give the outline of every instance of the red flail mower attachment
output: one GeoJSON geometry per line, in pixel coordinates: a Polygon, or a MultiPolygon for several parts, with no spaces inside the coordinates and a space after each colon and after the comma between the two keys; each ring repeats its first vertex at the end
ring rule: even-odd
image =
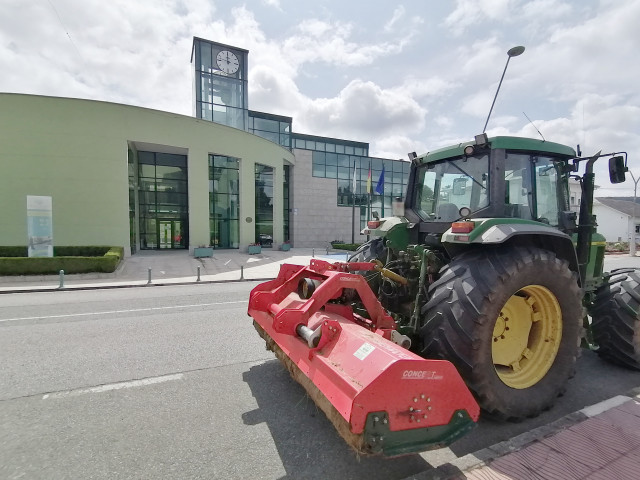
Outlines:
{"type": "Polygon", "coordinates": [[[282,265],[277,278],[257,286],[251,291],[248,312],[254,319],[254,325],[267,344],[328,417],[346,442],[360,453],[394,455],[416,452],[446,446],[472,429],[479,416],[479,407],[453,365],[449,361],[425,359],[407,350],[410,340],[395,330],[395,321],[388,315],[371,290],[363,276],[348,272],[378,269],[375,263],[331,263],[313,259],[308,267],[288,264],[282,265]],[[351,307],[340,302],[345,289],[355,290],[367,312],[368,318],[355,313],[351,307]]]}

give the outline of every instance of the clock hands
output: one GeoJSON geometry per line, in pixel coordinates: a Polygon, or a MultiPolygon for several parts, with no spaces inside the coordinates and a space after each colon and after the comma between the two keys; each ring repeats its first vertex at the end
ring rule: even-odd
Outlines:
{"type": "Polygon", "coordinates": [[[227,74],[234,74],[239,68],[239,62],[237,56],[232,52],[223,50],[218,53],[217,58],[218,67],[219,67],[221,71],[227,74]]]}

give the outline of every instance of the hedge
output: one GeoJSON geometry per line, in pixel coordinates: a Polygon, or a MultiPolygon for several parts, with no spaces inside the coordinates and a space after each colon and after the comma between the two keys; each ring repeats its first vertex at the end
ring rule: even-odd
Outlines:
{"type": "Polygon", "coordinates": [[[332,243],[332,248],[337,249],[352,251],[355,251],[362,244],[356,244],[336,243],[332,243]]]}
{"type": "Polygon", "coordinates": [[[26,275],[57,274],[62,269],[66,274],[99,272],[110,273],[115,270],[123,256],[124,252],[123,247],[88,246],[82,247],[54,247],[54,257],[36,257],[30,258],[26,257],[27,248],[22,246],[12,247],[0,247],[0,275],[26,275]],[[18,256],[15,252],[22,252],[23,256],[18,256]]]}

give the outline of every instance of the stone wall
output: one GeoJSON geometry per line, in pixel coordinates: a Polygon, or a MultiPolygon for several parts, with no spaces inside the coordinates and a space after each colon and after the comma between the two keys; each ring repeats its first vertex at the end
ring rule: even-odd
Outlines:
{"type": "MultiPolygon", "coordinates": [[[[293,168],[290,207],[292,211],[290,217],[291,221],[292,243],[294,247],[312,247],[325,248],[332,240],[340,240],[350,243],[352,234],[351,226],[352,216],[352,209],[348,207],[337,207],[337,180],[332,178],[318,178],[312,176],[312,151],[307,150],[295,149],[296,164],[293,168]]],[[[357,207],[355,213],[354,232],[355,242],[363,242],[365,237],[361,235],[359,223],[360,212],[357,207]]]]}

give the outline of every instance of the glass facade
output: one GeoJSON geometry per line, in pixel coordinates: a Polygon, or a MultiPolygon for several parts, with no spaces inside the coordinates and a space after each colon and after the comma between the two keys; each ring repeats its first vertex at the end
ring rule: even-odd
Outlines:
{"type": "Polygon", "coordinates": [[[398,197],[404,198],[410,169],[410,161],[393,160],[364,156],[331,153],[331,152],[312,151],[312,175],[316,177],[337,179],[338,186],[337,206],[350,206],[355,202],[356,206],[369,206],[383,216],[390,214],[393,198],[398,197]],[[382,175],[383,167],[384,173],[382,185],[382,195],[376,192],[377,185],[382,175]],[[367,181],[371,169],[371,190],[367,192],[367,181]],[[356,179],[356,191],[353,190],[354,167],[356,179]]]}
{"type": "Polygon", "coordinates": [[[138,189],[140,245],[142,249],[179,249],[188,247],[188,215],[187,156],[181,155],[140,151],[138,155],[138,189]]]}
{"type": "Polygon", "coordinates": [[[194,65],[195,117],[241,129],[246,131],[248,127],[248,94],[246,73],[247,69],[247,51],[194,37],[192,60],[194,65]]]}
{"type": "Polygon", "coordinates": [[[290,224],[289,220],[290,212],[290,170],[289,165],[284,165],[283,195],[283,237],[284,241],[290,240],[290,224]]]}
{"type": "Polygon", "coordinates": [[[128,151],[128,175],[129,197],[129,225],[131,253],[135,254],[137,249],[136,234],[137,229],[136,222],[135,204],[136,192],[136,171],[135,154],[130,148],[128,151]]]}
{"type": "Polygon", "coordinates": [[[257,164],[255,166],[255,242],[267,247],[271,247],[273,242],[273,212],[274,180],[274,168],[265,165],[257,164]]]}
{"type": "Polygon", "coordinates": [[[239,160],[236,158],[218,155],[209,155],[209,162],[210,233],[211,239],[210,244],[216,248],[239,248],[239,160]]]}
{"type": "Polygon", "coordinates": [[[368,150],[369,146],[367,143],[323,137],[296,133],[292,133],[292,148],[304,149],[332,153],[363,156],[368,156],[368,150]]]}
{"type": "Polygon", "coordinates": [[[261,112],[249,111],[249,132],[271,141],[291,150],[291,135],[292,121],[291,117],[287,117],[269,114],[261,112]]]}

